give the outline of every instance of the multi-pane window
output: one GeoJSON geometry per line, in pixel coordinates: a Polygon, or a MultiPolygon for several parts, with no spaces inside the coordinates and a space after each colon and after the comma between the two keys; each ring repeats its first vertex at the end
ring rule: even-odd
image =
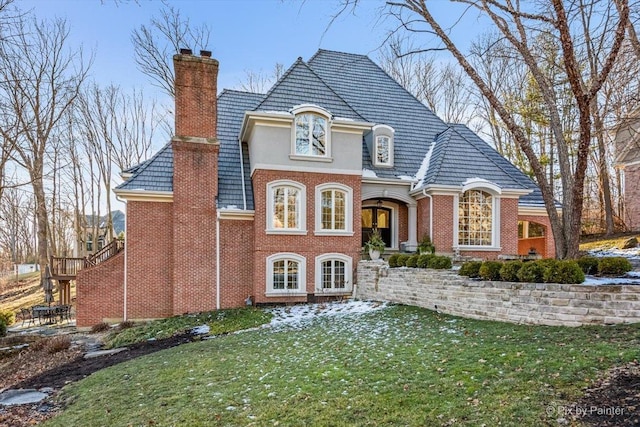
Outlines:
{"type": "Polygon", "coordinates": [[[299,262],[291,259],[281,259],[273,262],[273,266],[272,287],[274,291],[282,291],[299,290],[299,262]]]}
{"type": "Polygon", "coordinates": [[[468,190],[459,198],[458,217],[459,221],[458,226],[458,244],[470,246],[491,246],[493,235],[493,198],[489,193],[479,190],[468,190]]]}
{"type": "Polygon", "coordinates": [[[391,158],[390,151],[391,141],[390,137],[385,135],[381,135],[376,137],[375,153],[376,159],[376,163],[382,165],[391,165],[391,158]]]}
{"type": "Polygon", "coordinates": [[[333,190],[326,190],[321,192],[321,224],[322,230],[346,230],[346,203],[347,197],[345,191],[333,190]]]}
{"type": "Polygon", "coordinates": [[[334,290],[336,291],[345,290],[347,286],[346,266],[344,261],[333,259],[322,261],[321,267],[322,271],[321,276],[322,290],[334,290]]]}
{"type": "Polygon", "coordinates": [[[316,156],[327,156],[327,119],[319,115],[310,113],[296,114],[295,121],[295,154],[299,155],[316,156]]]}
{"type": "Polygon", "coordinates": [[[273,219],[272,225],[273,229],[300,229],[300,191],[296,188],[289,186],[281,186],[273,188],[273,219]]]}

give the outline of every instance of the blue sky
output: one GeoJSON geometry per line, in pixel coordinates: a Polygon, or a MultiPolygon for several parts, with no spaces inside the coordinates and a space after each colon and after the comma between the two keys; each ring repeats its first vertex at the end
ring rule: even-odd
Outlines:
{"type": "MultiPolygon", "coordinates": [[[[211,29],[210,47],[214,57],[220,61],[219,88],[236,88],[249,71],[270,73],[276,63],[282,63],[287,68],[300,56],[306,60],[319,48],[366,54],[375,60],[378,56],[378,50],[393,22],[382,18],[384,1],[374,0],[362,0],[355,13],[345,12],[328,28],[332,16],[338,9],[340,0],[173,0],[172,4],[195,25],[206,23],[211,29]]],[[[102,83],[112,82],[126,88],[134,86],[150,91],[149,80],[136,69],[130,37],[133,29],[149,23],[152,16],[158,16],[163,4],[159,1],[93,0],[18,0],[16,4],[23,9],[32,9],[39,18],[64,17],[70,26],[69,47],[76,48],[81,45],[88,52],[93,51],[96,57],[91,72],[95,80],[102,83]]],[[[436,0],[430,4],[445,18],[457,15],[449,2],[436,0]]]]}

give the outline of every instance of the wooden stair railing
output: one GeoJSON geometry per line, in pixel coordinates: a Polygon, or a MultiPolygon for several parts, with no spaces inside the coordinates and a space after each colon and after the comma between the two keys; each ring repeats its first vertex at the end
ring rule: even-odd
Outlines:
{"type": "Polygon", "coordinates": [[[105,261],[119,253],[124,249],[124,240],[120,239],[115,239],[92,255],[84,258],[54,257],[50,257],[50,266],[52,278],[66,280],[75,279],[79,270],[94,266],[105,261]]]}

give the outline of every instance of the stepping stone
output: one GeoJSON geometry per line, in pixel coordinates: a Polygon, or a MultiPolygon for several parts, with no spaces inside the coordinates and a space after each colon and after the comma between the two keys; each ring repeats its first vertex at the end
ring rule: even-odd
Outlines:
{"type": "Polygon", "coordinates": [[[26,404],[35,403],[39,402],[46,398],[48,394],[38,391],[34,389],[13,389],[0,393],[0,405],[6,406],[26,404]]]}
{"type": "Polygon", "coordinates": [[[128,348],[126,347],[121,347],[123,348],[119,348],[107,350],[103,350],[95,351],[87,353],[84,355],[84,359],[89,359],[116,354],[123,351],[128,350],[128,348]]]}

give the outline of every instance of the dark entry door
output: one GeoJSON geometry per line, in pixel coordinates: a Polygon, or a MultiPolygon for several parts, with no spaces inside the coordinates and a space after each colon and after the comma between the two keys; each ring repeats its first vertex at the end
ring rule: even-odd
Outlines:
{"type": "Polygon", "coordinates": [[[381,235],[386,247],[391,247],[391,209],[380,207],[366,207],[362,209],[362,245],[367,242],[373,230],[377,228],[381,235]]]}

